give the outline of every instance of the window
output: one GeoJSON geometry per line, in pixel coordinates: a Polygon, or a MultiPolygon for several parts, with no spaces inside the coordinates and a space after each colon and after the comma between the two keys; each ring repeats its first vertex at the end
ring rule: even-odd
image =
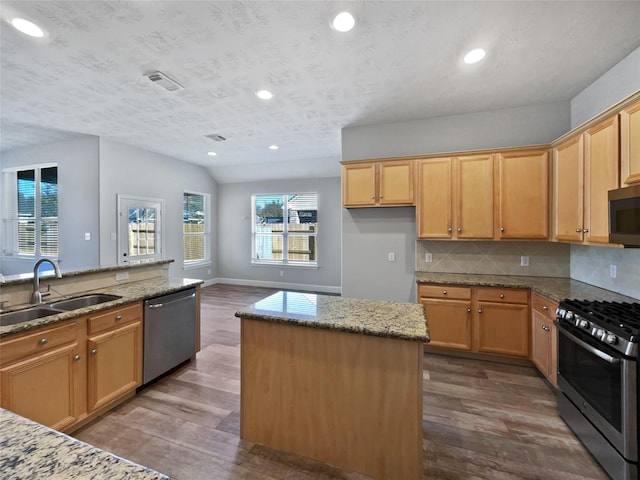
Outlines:
{"type": "Polygon", "coordinates": [[[162,259],[162,234],[163,230],[162,213],[164,209],[164,200],[117,194],[118,228],[118,264],[123,265],[157,261],[162,259]]]}
{"type": "Polygon", "coordinates": [[[310,266],[317,266],[317,231],[318,227],[317,210],[317,193],[291,193],[287,194],[252,195],[252,264],[266,264],[310,266]]]}
{"type": "Polygon", "coordinates": [[[59,252],[58,195],[58,184],[57,165],[43,165],[28,169],[7,171],[3,172],[3,217],[4,255],[41,256],[57,257],[59,252]]]}
{"type": "Polygon", "coordinates": [[[184,262],[185,266],[202,264],[210,262],[209,233],[209,228],[210,220],[208,212],[209,195],[190,193],[185,192],[183,198],[183,224],[184,246],[184,262]]]}

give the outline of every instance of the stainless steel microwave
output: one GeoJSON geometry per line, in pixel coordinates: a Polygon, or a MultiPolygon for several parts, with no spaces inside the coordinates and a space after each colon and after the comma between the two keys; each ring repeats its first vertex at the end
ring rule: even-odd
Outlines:
{"type": "Polygon", "coordinates": [[[640,184],[638,185],[608,191],[609,209],[609,242],[614,243],[621,244],[628,247],[640,247],[640,184]]]}

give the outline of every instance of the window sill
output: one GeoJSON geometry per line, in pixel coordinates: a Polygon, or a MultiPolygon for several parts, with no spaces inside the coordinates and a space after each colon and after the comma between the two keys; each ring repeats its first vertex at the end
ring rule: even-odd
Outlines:
{"type": "Polygon", "coordinates": [[[277,262],[261,261],[251,260],[251,266],[264,267],[290,268],[293,269],[309,269],[316,270],[319,268],[317,263],[285,263],[277,262]]]}
{"type": "Polygon", "coordinates": [[[192,270],[210,266],[212,266],[212,262],[209,260],[205,260],[205,261],[190,263],[184,263],[183,266],[183,270],[192,270]]]}

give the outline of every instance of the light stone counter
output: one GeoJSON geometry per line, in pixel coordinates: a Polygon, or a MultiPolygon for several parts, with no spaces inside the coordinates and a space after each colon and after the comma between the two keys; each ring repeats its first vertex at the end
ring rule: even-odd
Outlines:
{"type": "Polygon", "coordinates": [[[597,301],[638,302],[636,299],[578,281],[567,278],[499,275],[494,275],[446,273],[416,272],[416,283],[451,285],[497,287],[516,288],[527,288],[555,301],[560,301],[566,298],[571,299],[585,299],[597,301]]]}
{"type": "MultiPolygon", "coordinates": [[[[110,286],[93,291],[80,292],[70,296],[57,298],[56,301],[66,298],[93,293],[101,293],[117,295],[123,298],[71,311],[48,316],[37,319],[6,326],[0,326],[0,337],[56,323],[103,310],[112,308],[129,303],[171,293],[201,284],[203,280],[186,278],[172,279],[161,276],[153,278],[110,286]]],[[[43,306],[48,305],[43,302],[43,306]]]]}
{"type": "Polygon", "coordinates": [[[246,307],[235,313],[236,317],[279,323],[285,323],[352,333],[425,342],[429,341],[430,337],[423,307],[419,304],[357,299],[297,292],[281,291],[246,307]]]}
{"type": "Polygon", "coordinates": [[[0,408],[0,475],[3,480],[38,480],[42,479],[87,480],[99,479],[120,480],[169,480],[170,477],[97,448],[8,411],[0,408]]]}

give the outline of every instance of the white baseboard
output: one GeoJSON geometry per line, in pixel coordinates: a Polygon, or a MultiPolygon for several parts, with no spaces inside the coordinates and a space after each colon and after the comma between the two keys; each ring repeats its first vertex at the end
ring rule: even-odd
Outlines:
{"type": "Polygon", "coordinates": [[[228,284],[235,285],[254,286],[272,288],[283,290],[290,290],[307,291],[327,293],[340,294],[342,290],[341,287],[321,285],[316,285],[302,284],[279,282],[254,280],[248,279],[219,278],[221,277],[205,281],[203,286],[207,286],[217,284],[228,284]]]}

